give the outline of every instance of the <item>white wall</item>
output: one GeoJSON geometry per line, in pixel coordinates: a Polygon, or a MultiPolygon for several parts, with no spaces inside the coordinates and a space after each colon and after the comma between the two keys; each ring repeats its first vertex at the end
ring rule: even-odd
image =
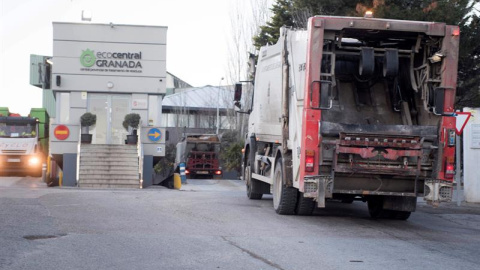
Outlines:
{"type": "Polygon", "coordinates": [[[137,93],[164,94],[166,90],[166,38],[167,28],[158,26],[118,25],[53,22],[53,49],[52,90],[57,91],[78,91],[116,93],[137,93]]]}
{"type": "Polygon", "coordinates": [[[480,108],[464,108],[464,112],[471,112],[472,114],[463,132],[463,143],[464,175],[464,188],[465,200],[468,202],[480,202],[480,108]]]}

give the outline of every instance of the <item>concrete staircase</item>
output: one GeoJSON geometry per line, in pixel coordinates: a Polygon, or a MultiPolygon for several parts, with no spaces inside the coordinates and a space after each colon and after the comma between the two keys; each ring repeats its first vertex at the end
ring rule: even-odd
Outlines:
{"type": "Polygon", "coordinates": [[[140,188],[139,172],[139,165],[136,145],[100,145],[96,144],[92,145],[82,143],[80,153],[79,176],[78,186],[92,188],[140,188]]]}

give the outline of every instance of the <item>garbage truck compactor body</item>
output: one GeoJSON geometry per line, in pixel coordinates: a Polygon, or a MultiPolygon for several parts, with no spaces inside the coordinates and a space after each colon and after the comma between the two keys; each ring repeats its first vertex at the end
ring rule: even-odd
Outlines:
{"type": "MultiPolygon", "coordinates": [[[[261,199],[263,194],[273,193],[274,208],[278,214],[310,215],[316,207],[324,207],[327,198],[349,202],[360,200],[367,202],[370,216],[407,219],[416,207],[417,197],[423,196],[426,201],[435,205],[442,201],[451,200],[453,178],[455,171],[455,131],[454,100],[456,88],[459,39],[459,27],[439,23],[366,18],[317,16],[309,18],[307,30],[282,29],[276,45],[261,47],[256,68],[252,103],[243,105],[250,115],[243,158],[243,175],[247,188],[247,194],[250,199],[261,199]]],[[[236,104],[241,98],[241,87],[236,87],[236,104]]]]}

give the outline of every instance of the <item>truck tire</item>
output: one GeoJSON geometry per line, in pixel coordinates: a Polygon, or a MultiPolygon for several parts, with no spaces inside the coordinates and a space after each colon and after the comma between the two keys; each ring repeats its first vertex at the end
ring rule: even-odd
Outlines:
{"type": "Polygon", "coordinates": [[[306,198],[304,197],[304,193],[300,192],[299,191],[297,196],[298,198],[295,212],[297,215],[308,216],[312,215],[315,208],[315,200],[314,202],[312,198],[306,198]]]}
{"type": "Polygon", "coordinates": [[[374,218],[378,218],[385,217],[386,212],[385,211],[383,208],[383,197],[370,197],[367,202],[368,206],[368,210],[371,217],[374,218]]]}
{"type": "Polygon", "coordinates": [[[279,158],[275,167],[273,186],[273,202],[274,208],[277,213],[281,215],[291,215],[295,214],[296,207],[297,201],[297,196],[298,190],[292,187],[288,187],[283,183],[284,173],[282,160],[283,159],[279,158]]]}
{"type": "Polygon", "coordinates": [[[369,76],[373,74],[374,73],[375,63],[375,57],[373,48],[366,47],[362,47],[361,49],[359,63],[359,75],[362,76],[369,76]]]}
{"type": "Polygon", "coordinates": [[[399,69],[399,65],[398,50],[394,49],[386,49],[384,57],[383,66],[383,76],[386,77],[392,77],[397,76],[399,69]]]}
{"type": "Polygon", "coordinates": [[[383,197],[374,198],[370,198],[368,201],[368,207],[369,213],[372,218],[384,218],[400,220],[406,220],[410,217],[411,213],[410,211],[405,211],[387,210],[383,208],[383,197]]]}
{"type": "Polygon", "coordinates": [[[250,161],[247,161],[247,165],[245,167],[244,172],[244,176],[247,192],[247,197],[252,200],[258,200],[262,199],[263,195],[260,191],[259,185],[261,184],[258,180],[252,179],[252,173],[251,168],[250,161]]]}
{"type": "Polygon", "coordinates": [[[410,217],[411,213],[412,212],[406,211],[396,211],[390,210],[390,216],[392,219],[401,220],[406,220],[410,217]]]}
{"type": "Polygon", "coordinates": [[[354,200],[353,198],[345,198],[341,200],[341,203],[348,204],[352,204],[354,200]]]}

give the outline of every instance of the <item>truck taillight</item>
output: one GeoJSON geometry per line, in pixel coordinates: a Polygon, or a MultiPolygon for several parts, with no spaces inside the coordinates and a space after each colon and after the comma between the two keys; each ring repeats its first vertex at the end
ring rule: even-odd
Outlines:
{"type": "Polygon", "coordinates": [[[446,158],[445,163],[445,178],[449,179],[453,179],[453,178],[455,174],[455,158],[452,156],[450,156],[446,158]]]}
{"type": "Polygon", "coordinates": [[[455,168],[454,164],[451,163],[447,163],[446,165],[445,174],[445,178],[450,179],[452,179],[454,176],[455,172],[455,168]]]}
{"type": "Polygon", "coordinates": [[[219,170],[217,170],[216,172],[215,170],[215,175],[220,175],[223,173],[219,170]]]}
{"type": "Polygon", "coordinates": [[[307,150],[306,152],[305,167],[305,171],[308,172],[313,172],[314,170],[314,158],[315,152],[312,150],[307,150]]]}
{"type": "Polygon", "coordinates": [[[189,170],[185,169],[185,174],[190,174],[189,170]]]}

